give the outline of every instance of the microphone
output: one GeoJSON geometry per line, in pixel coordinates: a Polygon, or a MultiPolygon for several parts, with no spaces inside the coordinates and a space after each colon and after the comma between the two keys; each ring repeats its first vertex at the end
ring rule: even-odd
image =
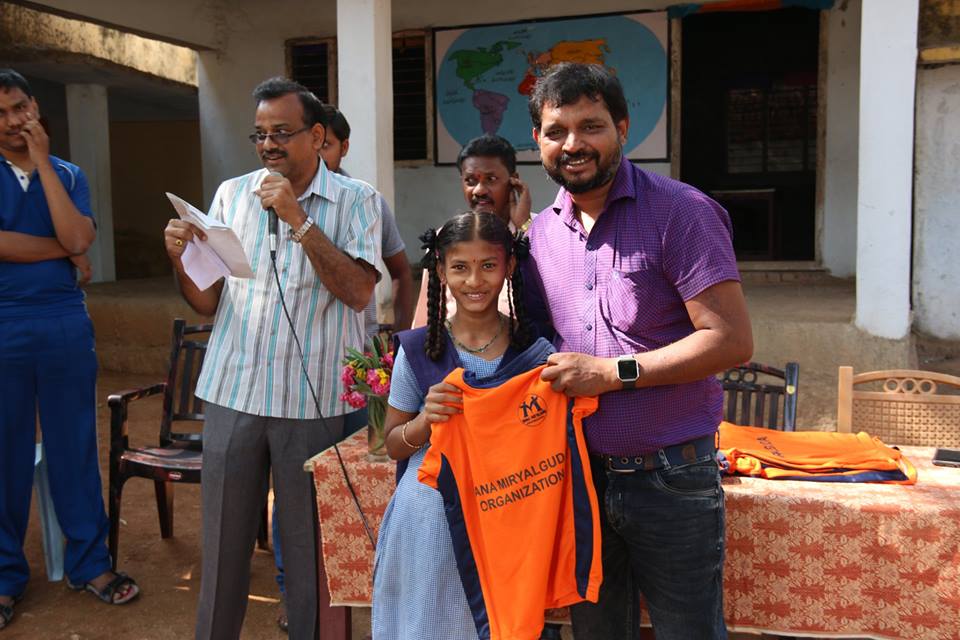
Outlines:
{"type": "MultiPolygon", "coordinates": [[[[269,246],[271,259],[275,259],[278,241],[278,217],[276,212],[272,206],[267,209],[268,219],[268,228],[269,246]]],[[[274,171],[270,171],[268,175],[280,177],[284,177],[281,173],[274,171]]]]}

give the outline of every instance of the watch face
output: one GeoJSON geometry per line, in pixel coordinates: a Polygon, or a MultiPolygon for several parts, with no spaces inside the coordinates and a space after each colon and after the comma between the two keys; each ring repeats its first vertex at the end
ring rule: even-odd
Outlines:
{"type": "Polygon", "coordinates": [[[639,377],[639,370],[638,363],[632,358],[625,358],[617,361],[618,369],[618,375],[619,379],[628,381],[635,380],[639,377]]]}

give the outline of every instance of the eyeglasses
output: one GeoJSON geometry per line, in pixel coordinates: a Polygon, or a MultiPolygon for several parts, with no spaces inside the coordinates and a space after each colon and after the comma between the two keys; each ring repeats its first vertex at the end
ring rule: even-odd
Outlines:
{"type": "Polygon", "coordinates": [[[263,144],[267,139],[271,139],[275,144],[284,145],[294,136],[302,132],[310,130],[313,127],[307,126],[293,132],[279,131],[272,133],[265,133],[259,132],[248,135],[248,139],[255,144],[263,144]]]}

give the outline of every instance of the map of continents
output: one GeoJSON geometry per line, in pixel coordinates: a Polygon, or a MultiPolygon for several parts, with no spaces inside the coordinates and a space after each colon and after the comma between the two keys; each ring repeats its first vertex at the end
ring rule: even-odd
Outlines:
{"type": "Polygon", "coordinates": [[[473,137],[486,133],[495,133],[506,137],[521,152],[535,149],[531,136],[527,100],[537,80],[551,65],[564,61],[602,64],[618,75],[627,95],[631,118],[631,132],[625,148],[629,151],[645,140],[665,116],[666,92],[666,66],[665,18],[662,29],[656,27],[661,14],[638,14],[634,16],[608,16],[437,32],[437,103],[442,129],[439,133],[440,160],[473,137]],[[450,148],[447,155],[441,145],[446,139],[450,148]]]}

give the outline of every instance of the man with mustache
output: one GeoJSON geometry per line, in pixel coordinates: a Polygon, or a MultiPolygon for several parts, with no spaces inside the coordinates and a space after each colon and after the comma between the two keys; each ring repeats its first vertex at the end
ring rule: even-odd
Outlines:
{"type": "Polygon", "coordinates": [[[199,314],[217,315],[195,394],[205,401],[204,452],[202,487],[202,574],[196,631],[198,639],[238,639],[248,599],[251,555],[268,490],[268,473],[272,472],[281,541],[286,559],[285,585],[291,639],[317,638],[316,516],[310,475],[302,473],[303,462],[341,438],[346,405],[339,400],[339,364],[347,347],[362,349],[364,334],[362,311],[370,299],[379,274],[374,267],[380,255],[380,207],[374,188],[329,171],[318,158],[327,132],[324,105],[303,86],[285,78],[272,78],[260,84],[252,93],[256,101],[255,131],[249,135],[265,168],[220,184],[209,214],[230,226],[240,239],[256,277],[250,280],[229,277],[201,292],[185,273],[181,256],[194,237],[204,240],[204,232],[182,221],[171,219],[165,231],[165,244],[184,298],[199,314]],[[281,223],[274,273],[267,236],[268,209],[274,210],[281,223]],[[277,278],[297,334],[291,333],[278,293],[277,278]],[[300,344],[309,379],[301,371],[300,344]],[[316,386],[318,406],[314,401],[311,383],[316,386]]]}
{"type": "Polygon", "coordinates": [[[90,591],[109,604],[124,604],[138,596],[139,588],[131,578],[113,572],[106,542],[109,523],[104,509],[97,451],[96,422],[96,389],[97,363],[93,331],[74,267],[96,238],[87,180],[80,168],[49,154],[49,139],[40,121],[39,107],[25,78],[12,69],[0,69],[0,348],[0,630],[12,622],[15,607],[27,585],[30,570],[22,550],[28,522],[34,468],[36,427],[38,415],[47,457],[50,487],[59,523],[66,538],[65,569],[71,587],[90,591]]]}
{"type": "MultiPolygon", "coordinates": [[[[467,205],[474,211],[492,213],[506,222],[512,231],[526,232],[531,222],[531,196],[528,186],[520,179],[516,169],[516,152],[508,140],[496,135],[486,134],[466,142],[459,154],[457,160],[462,192],[467,205]]],[[[426,322],[426,272],[422,276],[420,290],[414,314],[413,327],[425,326],[426,322]]],[[[500,311],[509,315],[508,291],[505,286],[501,292],[499,304],[500,311]]],[[[455,314],[456,305],[452,297],[448,295],[448,316],[455,314]]]]}
{"type": "MultiPolygon", "coordinates": [[[[378,194],[381,209],[382,257],[394,285],[393,294],[394,330],[403,330],[409,328],[412,314],[412,273],[405,251],[405,245],[398,230],[393,212],[382,196],[378,194]]],[[[349,151],[350,125],[342,112],[330,105],[325,105],[326,135],[320,154],[327,169],[349,178],[349,174],[341,166],[349,151]]],[[[282,599],[284,595],[284,576],[282,548],[278,533],[278,521],[275,503],[273,523],[274,536],[273,551],[278,572],[276,576],[282,599]]],[[[346,414],[344,418],[344,437],[349,436],[367,425],[368,412],[366,407],[346,414]]],[[[365,339],[369,341],[379,330],[375,295],[364,310],[365,339]]],[[[280,628],[285,631],[289,628],[285,602],[281,599],[277,621],[280,628]]]]}
{"type": "Polygon", "coordinates": [[[638,592],[644,595],[657,639],[726,639],[722,602],[724,523],[723,498],[716,459],[715,434],[721,416],[722,392],[713,374],[751,358],[752,334],[733,251],[729,216],[719,205],[689,185],[635,168],[623,154],[629,127],[627,104],[619,81],[602,66],[566,63],[555,66],[537,83],[528,104],[545,171],[561,186],[554,203],[537,216],[528,232],[532,255],[525,268],[531,311],[554,328],[557,353],[550,356],[541,377],[569,396],[599,396],[599,411],[584,422],[594,482],[602,505],[603,583],[597,604],[581,603],[571,609],[576,640],[638,638],[638,592]]]}

